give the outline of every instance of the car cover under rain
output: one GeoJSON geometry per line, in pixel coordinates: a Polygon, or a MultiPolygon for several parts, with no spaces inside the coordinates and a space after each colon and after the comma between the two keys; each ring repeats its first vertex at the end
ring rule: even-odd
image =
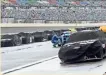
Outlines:
{"type": "Polygon", "coordinates": [[[90,43],[85,44],[75,43],[70,45],[66,45],[62,47],[61,48],[58,54],[59,57],[62,62],[69,63],[73,63],[83,61],[91,60],[94,59],[92,60],[97,59],[102,59],[103,57],[103,51],[104,47],[103,49],[102,44],[100,41],[101,40],[95,40],[93,43],[89,44],[90,43]]]}

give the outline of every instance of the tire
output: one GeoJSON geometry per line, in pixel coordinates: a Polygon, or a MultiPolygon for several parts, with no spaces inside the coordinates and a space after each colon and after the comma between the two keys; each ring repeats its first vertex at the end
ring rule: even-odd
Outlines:
{"type": "Polygon", "coordinates": [[[1,41],[1,47],[8,47],[13,46],[12,40],[8,40],[10,41],[7,40],[5,41],[1,41]]]}
{"type": "Polygon", "coordinates": [[[29,33],[24,33],[22,32],[18,34],[22,39],[22,44],[28,44],[33,42],[33,38],[32,40],[32,42],[30,38],[32,38],[31,36],[33,35],[29,33]]]}
{"type": "Polygon", "coordinates": [[[17,35],[13,35],[12,42],[13,42],[13,46],[18,46],[22,44],[22,42],[21,38],[17,35]]]}
{"type": "Polygon", "coordinates": [[[48,40],[47,41],[51,40],[53,33],[53,31],[44,31],[43,34],[44,39],[48,40]]]}
{"type": "Polygon", "coordinates": [[[52,35],[49,35],[48,38],[48,40],[51,40],[52,39],[52,35]]]}
{"type": "Polygon", "coordinates": [[[34,38],[34,42],[43,42],[43,37],[40,36],[40,37],[35,36],[34,38]]]}
{"type": "Polygon", "coordinates": [[[35,32],[33,33],[34,41],[35,42],[43,42],[44,36],[43,37],[43,32],[35,32]]]}
{"type": "Polygon", "coordinates": [[[13,34],[15,35],[4,35],[3,34],[2,39],[7,39],[7,40],[0,42],[3,44],[0,46],[5,47],[14,46],[18,46],[22,44],[22,42],[20,38],[17,34],[13,34]],[[9,39],[11,40],[8,40],[9,39]]]}

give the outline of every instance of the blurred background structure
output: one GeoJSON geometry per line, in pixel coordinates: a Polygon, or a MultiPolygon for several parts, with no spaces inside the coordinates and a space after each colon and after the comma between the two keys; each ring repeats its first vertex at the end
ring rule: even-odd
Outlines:
{"type": "Polygon", "coordinates": [[[4,23],[63,23],[67,24],[72,23],[96,23],[100,22],[102,23],[106,22],[106,1],[104,0],[1,0],[1,22],[4,23]]]}

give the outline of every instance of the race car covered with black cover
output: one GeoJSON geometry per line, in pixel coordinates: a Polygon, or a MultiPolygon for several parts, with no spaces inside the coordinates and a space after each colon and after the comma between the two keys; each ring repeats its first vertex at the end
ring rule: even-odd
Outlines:
{"type": "Polygon", "coordinates": [[[106,33],[98,30],[89,30],[87,31],[82,31],[74,33],[71,35],[70,34],[70,38],[69,38],[67,43],[60,48],[58,55],[60,59],[63,63],[74,63],[84,61],[99,60],[103,59],[106,55],[106,33]]]}

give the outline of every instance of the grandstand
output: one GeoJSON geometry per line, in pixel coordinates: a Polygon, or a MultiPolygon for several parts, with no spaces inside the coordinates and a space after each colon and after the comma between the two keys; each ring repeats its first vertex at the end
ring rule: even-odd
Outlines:
{"type": "Polygon", "coordinates": [[[2,23],[74,23],[91,22],[89,23],[94,22],[94,23],[101,22],[106,22],[106,1],[104,0],[28,0],[30,1],[26,0],[19,0],[21,1],[17,0],[2,0],[1,3],[1,17],[2,23]]]}

